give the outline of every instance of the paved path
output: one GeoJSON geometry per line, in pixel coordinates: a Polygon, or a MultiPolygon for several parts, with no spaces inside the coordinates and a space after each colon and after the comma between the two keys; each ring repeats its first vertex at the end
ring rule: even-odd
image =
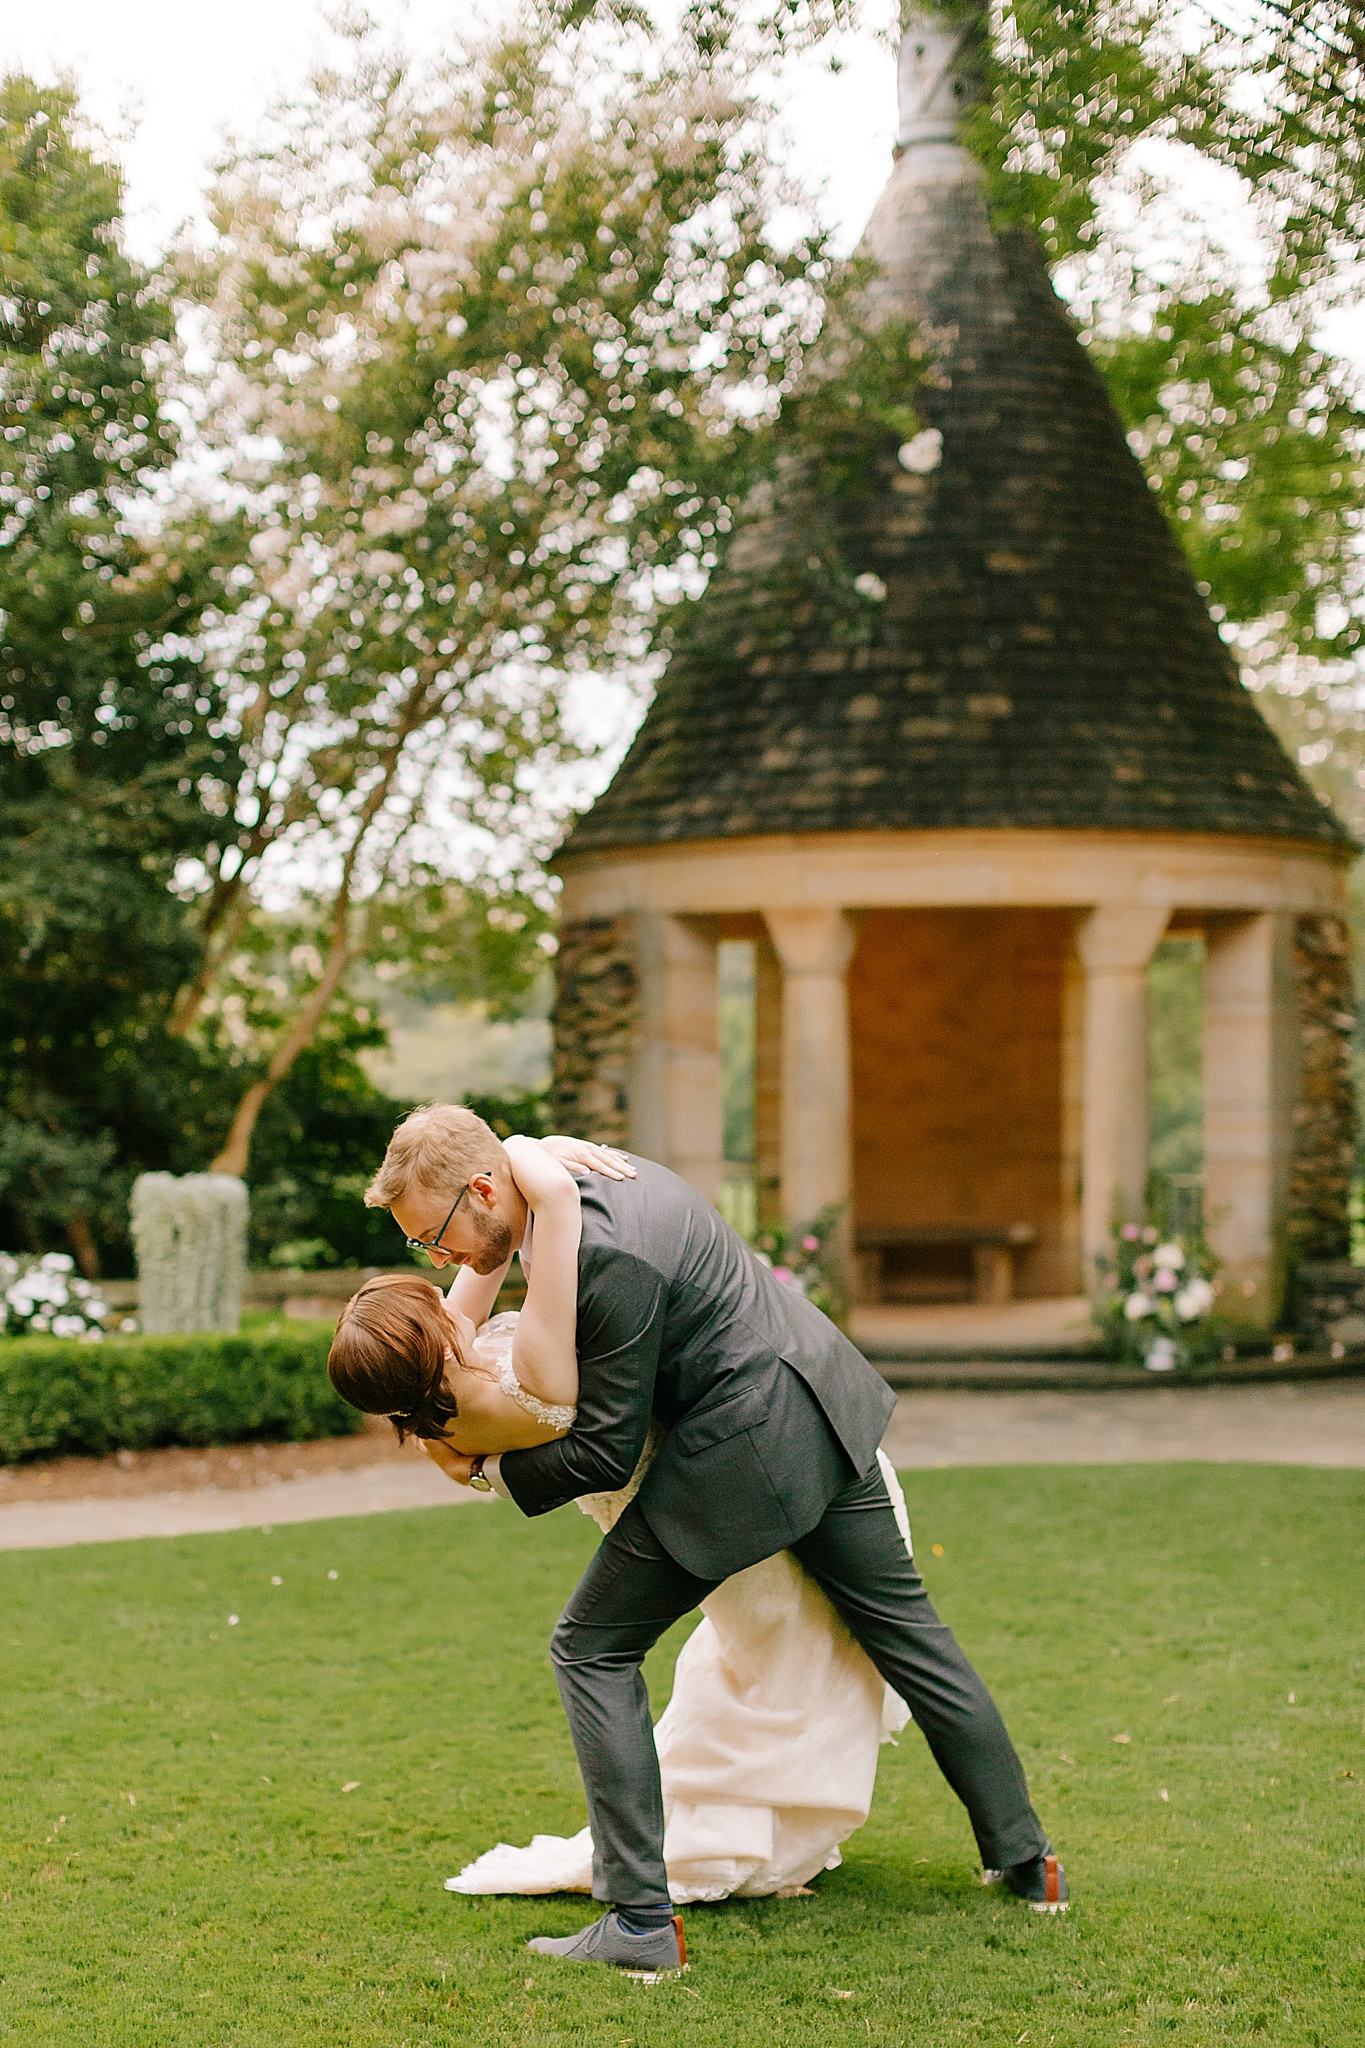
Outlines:
{"type": "Polygon", "coordinates": [[[911,1468],[981,1464],[1205,1461],[1314,1465],[1365,1468],[1365,1382],[1327,1382],[1296,1385],[1164,1388],[1131,1393],[1031,1393],[909,1392],[900,1397],[884,1444],[895,1464],[911,1468]]]}
{"type": "MultiPolygon", "coordinates": [[[[1365,1385],[1357,1381],[1269,1387],[1166,1388],[1138,1393],[1056,1394],[907,1393],[899,1397],[885,1446],[897,1465],[908,1469],[981,1464],[1205,1461],[1292,1464],[1365,1468],[1365,1385]]],[[[130,1498],[22,1502],[0,1507],[0,1550],[39,1548],[290,1523],[416,1507],[475,1504],[489,1499],[453,1486],[425,1460],[404,1460],[240,1490],[203,1489],[130,1498]]]]}
{"type": "Polygon", "coordinates": [[[0,1550],[46,1548],[145,1537],[211,1532],[376,1513],[401,1508],[460,1505],[487,1501],[491,1497],[455,1486],[425,1459],[419,1464],[383,1465],[289,1481],[258,1489],[223,1491],[213,1489],[130,1498],[18,1503],[0,1507],[0,1550]]]}

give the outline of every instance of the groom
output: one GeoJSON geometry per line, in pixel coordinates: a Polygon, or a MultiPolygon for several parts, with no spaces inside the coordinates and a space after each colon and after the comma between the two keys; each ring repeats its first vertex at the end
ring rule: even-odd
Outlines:
{"type": "MultiPolygon", "coordinates": [[[[820,1584],[877,1669],[911,1710],[943,1774],[968,1810],[986,1871],[1042,1912],[1066,1906],[1066,1880],[1030,1803],[1022,1768],[997,1709],[948,1628],[939,1621],[900,1536],[875,1452],[895,1402],[886,1384],[826,1317],[772,1275],[696,1190],[659,1165],[637,1157],[635,1179],[582,1181],[577,1337],[580,1387],[576,1424],[562,1440],[489,1458],[440,1457],[454,1479],[492,1486],[533,1517],[587,1494],[623,1488],[638,1463],[653,1415],[668,1433],[637,1494],[595,1554],[553,1633],[552,1659],[584,1782],[594,1849],[593,1893],[609,1910],[577,1936],[529,1944],[544,1954],[647,1971],[678,1969],[684,1957],[665,1878],[663,1801],[642,1660],[661,1635],[730,1575],[787,1548],[820,1584]]],[[[527,1212],[496,1136],[467,1109],[438,1104],[414,1113],[397,1130],[365,1201],[385,1208],[438,1265],[461,1264],[491,1275],[527,1237],[527,1212]]]]}

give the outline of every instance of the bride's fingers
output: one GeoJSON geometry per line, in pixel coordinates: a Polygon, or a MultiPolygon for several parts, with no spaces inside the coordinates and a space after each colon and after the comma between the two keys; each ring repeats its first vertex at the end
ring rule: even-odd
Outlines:
{"type": "Polygon", "coordinates": [[[636,1170],[626,1154],[613,1147],[594,1145],[591,1148],[594,1168],[606,1176],[617,1180],[636,1177],[636,1170]]]}
{"type": "Polygon", "coordinates": [[[627,1155],[618,1148],[591,1141],[554,1137],[544,1142],[572,1175],[581,1179],[594,1172],[615,1180],[636,1177],[636,1170],[627,1155]]]}

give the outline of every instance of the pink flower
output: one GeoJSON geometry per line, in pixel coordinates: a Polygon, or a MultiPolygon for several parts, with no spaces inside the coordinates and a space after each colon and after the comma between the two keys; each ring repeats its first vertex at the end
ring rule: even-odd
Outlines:
{"type": "Polygon", "coordinates": [[[802,1240],[802,1248],[808,1252],[817,1252],[820,1248],[820,1240],[815,1235],[807,1235],[802,1240]]]}
{"type": "Polygon", "coordinates": [[[1153,1283],[1155,1290],[1164,1293],[1171,1293],[1175,1291],[1178,1283],[1178,1277],[1176,1273],[1167,1268],[1161,1268],[1156,1272],[1153,1283]]]}
{"type": "Polygon", "coordinates": [[[1130,1223],[1122,1226],[1120,1234],[1123,1239],[1130,1242],[1138,1241],[1142,1235],[1140,1226],[1130,1223]]]}
{"type": "Polygon", "coordinates": [[[774,1277],[781,1283],[785,1285],[792,1285],[795,1276],[789,1268],[782,1266],[773,1268],[774,1277]]]}

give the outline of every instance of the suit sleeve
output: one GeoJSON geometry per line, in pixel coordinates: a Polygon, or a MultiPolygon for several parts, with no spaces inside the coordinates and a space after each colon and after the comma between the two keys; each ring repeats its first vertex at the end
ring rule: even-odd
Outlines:
{"type": "Polygon", "coordinates": [[[617,1490],[626,1484],[636,1467],[649,1431],[667,1301],[662,1277],[653,1267],[627,1254],[603,1248],[586,1255],[580,1287],[577,1338],[580,1382],[577,1416],[569,1435],[555,1442],[502,1454],[499,1474],[515,1502],[528,1517],[545,1513],[585,1494],[617,1490]]]}

